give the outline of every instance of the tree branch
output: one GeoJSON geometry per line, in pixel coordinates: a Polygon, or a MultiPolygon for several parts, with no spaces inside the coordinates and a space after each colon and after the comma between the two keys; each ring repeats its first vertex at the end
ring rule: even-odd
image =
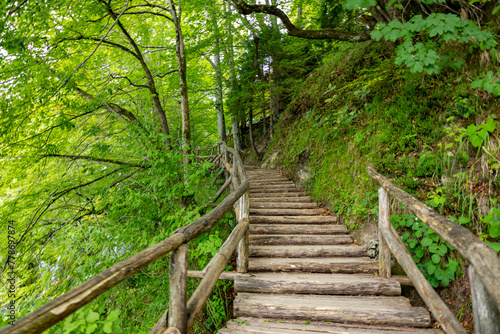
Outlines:
{"type": "Polygon", "coordinates": [[[89,156],[66,155],[53,154],[49,154],[45,155],[42,155],[41,158],[45,158],[52,157],[69,159],[74,160],[88,160],[98,162],[109,163],[127,166],[131,167],[146,168],[150,168],[150,166],[140,165],[141,164],[136,164],[120,161],[109,159],[100,158],[89,156]]]}
{"type": "Polygon", "coordinates": [[[264,13],[278,17],[287,29],[288,35],[301,38],[310,39],[331,39],[340,41],[359,42],[366,41],[371,39],[370,35],[368,31],[364,32],[355,33],[344,31],[331,29],[313,30],[304,30],[295,26],[284,12],[276,6],[272,5],[250,5],[241,0],[231,0],[242,15],[248,15],[254,13],[264,13]]]}

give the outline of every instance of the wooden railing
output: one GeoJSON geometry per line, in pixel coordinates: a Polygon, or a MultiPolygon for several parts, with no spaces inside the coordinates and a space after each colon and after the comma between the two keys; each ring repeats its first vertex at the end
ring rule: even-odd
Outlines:
{"type": "Polygon", "coordinates": [[[482,334],[489,334],[500,333],[500,259],[496,253],[469,230],[441,215],[396,186],[372,168],[368,167],[368,174],[378,181],[382,187],[379,190],[379,251],[380,275],[387,278],[391,276],[391,252],[411,280],[414,286],[423,300],[446,333],[466,333],[456,318],[427,281],[419,269],[390,222],[389,201],[389,193],[408,210],[414,214],[430,227],[438,235],[456,249],[458,253],[470,263],[469,274],[471,288],[475,331],[482,334]]]}
{"type": "Polygon", "coordinates": [[[239,153],[231,148],[227,147],[225,143],[220,143],[217,147],[217,152],[224,167],[230,169],[230,177],[223,187],[225,189],[230,182],[232,191],[228,196],[209,213],[192,223],[179,229],[166,239],[114,265],[81,285],[15,322],[15,326],[8,326],[1,329],[0,334],[40,333],[60,321],[149,264],[170,253],[170,268],[169,272],[170,288],[168,309],[156,323],[150,333],[161,334],[165,332],[172,333],[186,333],[193,324],[197,315],[210,295],[221,273],[227,266],[228,261],[238,245],[238,272],[246,272],[248,267],[248,203],[249,185],[239,153]],[[205,273],[197,288],[187,301],[186,293],[188,262],[188,242],[208,231],[234,207],[236,212],[238,223],[219,251],[205,268],[205,273]],[[232,169],[229,163],[228,156],[232,156],[232,169]]]}

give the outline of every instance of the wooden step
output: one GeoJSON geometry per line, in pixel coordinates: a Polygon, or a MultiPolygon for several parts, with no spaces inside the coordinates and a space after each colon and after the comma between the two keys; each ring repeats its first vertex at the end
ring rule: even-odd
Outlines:
{"type": "Polygon", "coordinates": [[[280,190],[291,190],[289,191],[299,190],[293,183],[291,184],[270,184],[258,185],[254,185],[250,182],[250,191],[253,192],[277,192],[280,190]]]}
{"type": "Polygon", "coordinates": [[[312,201],[311,197],[309,196],[299,196],[295,197],[273,197],[259,198],[251,197],[250,199],[250,203],[266,203],[270,202],[274,203],[279,202],[283,202],[304,203],[308,203],[312,201]]]}
{"type": "Polygon", "coordinates": [[[301,320],[296,321],[292,320],[283,321],[275,319],[241,317],[227,322],[227,328],[220,329],[217,333],[224,334],[253,333],[254,334],[443,334],[444,332],[437,329],[400,327],[376,326],[353,324],[346,325],[346,324],[318,322],[301,320]]]}
{"type": "Polygon", "coordinates": [[[333,216],[269,216],[253,215],[249,217],[250,223],[267,224],[335,224],[337,221],[337,217],[333,216]]]}
{"type": "Polygon", "coordinates": [[[335,234],[347,233],[347,229],[345,225],[303,225],[295,224],[279,225],[275,224],[271,225],[256,224],[252,224],[249,229],[251,234],[318,234],[322,234],[326,235],[335,234]]]}
{"type": "Polygon", "coordinates": [[[259,209],[314,209],[318,208],[317,204],[313,202],[307,203],[284,202],[278,202],[264,201],[262,202],[250,201],[250,208],[259,209]]]}
{"type": "Polygon", "coordinates": [[[422,307],[412,307],[407,299],[403,297],[373,296],[337,296],[303,295],[275,295],[251,293],[237,293],[234,304],[234,315],[238,317],[256,317],[286,319],[301,319],[307,321],[323,321],[377,325],[424,327],[430,327],[430,314],[422,307]]]}
{"type": "Polygon", "coordinates": [[[295,186],[295,184],[291,181],[287,179],[281,179],[279,180],[266,180],[262,181],[252,180],[250,182],[250,187],[269,186],[277,186],[288,185],[295,186]]]}
{"type": "Polygon", "coordinates": [[[367,257],[337,258],[256,258],[249,258],[249,271],[263,271],[286,272],[291,272],[296,271],[303,272],[326,273],[374,273],[378,271],[378,262],[367,257]]]}
{"type": "Polygon", "coordinates": [[[401,285],[397,282],[382,278],[365,275],[329,274],[303,273],[259,273],[252,275],[242,275],[236,278],[234,286],[236,292],[249,292],[262,293],[285,294],[323,294],[346,295],[376,295],[401,296],[401,285]]]}
{"type": "Polygon", "coordinates": [[[313,209],[283,209],[285,208],[277,209],[272,209],[268,208],[264,209],[257,208],[253,208],[249,207],[249,215],[274,216],[312,216],[316,215],[325,214],[325,210],[317,208],[313,209]]]}
{"type": "Polygon", "coordinates": [[[278,245],[273,246],[252,246],[249,250],[250,257],[263,257],[294,258],[326,257],[365,257],[367,253],[365,248],[359,246],[351,245],[289,245],[285,247],[278,245]]]}
{"type": "Polygon", "coordinates": [[[278,186],[276,187],[268,187],[250,188],[250,194],[257,193],[264,193],[268,192],[273,193],[283,193],[296,192],[300,192],[302,191],[294,186],[288,187],[282,187],[278,186]]]}
{"type": "Polygon", "coordinates": [[[259,234],[249,234],[249,241],[250,245],[332,245],[351,244],[353,241],[353,237],[350,235],[301,235],[303,234],[295,235],[259,234]]]}
{"type": "Polygon", "coordinates": [[[298,191],[296,192],[261,192],[255,193],[257,192],[251,192],[250,194],[250,198],[259,198],[280,197],[300,197],[307,196],[307,194],[303,192],[298,191]]]}

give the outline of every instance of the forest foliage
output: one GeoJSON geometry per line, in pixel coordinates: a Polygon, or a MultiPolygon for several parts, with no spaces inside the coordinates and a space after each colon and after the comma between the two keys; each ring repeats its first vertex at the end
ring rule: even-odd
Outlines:
{"type": "MultiPolygon", "coordinates": [[[[251,151],[259,159],[277,149],[279,163],[289,172],[305,162],[314,169],[306,186],[355,228],[375,214],[376,188],[364,170],[370,164],[404,188],[479,235],[496,250],[500,250],[499,143],[498,97],[500,93],[498,42],[500,6],[494,1],[392,0],[359,0],[201,1],[94,0],[79,2],[63,0],[25,0],[0,2],[0,88],[0,192],[2,297],[8,286],[2,281],[8,265],[8,226],[14,226],[18,317],[25,315],[119,261],[169,236],[174,230],[202,216],[222,179],[212,165],[196,158],[193,149],[209,147],[226,138],[238,149],[251,151]]],[[[56,326],[52,332],[73,333],[147,333],[168,304],[168,259],[152,264],[56,326]]],[[[451,247],[413,217],[397,211],[392,219],[425,275],[434,286],[447,286],[464,268],[451,247]]],[[[195,332],[212,333],[230,317],[230,284],[220,282],[195,326],[195,332]]],[[[203,269],[235,224],[230,214],[211,232],[190,243],[190,269],[203,269]]],[[[10,321],[2,312],[2,326],[10,321]]],[[[10,301],[1,297],[1,306],[10,301]]],[[[192,279],[190,289],[198,282],[192,279]]]]}

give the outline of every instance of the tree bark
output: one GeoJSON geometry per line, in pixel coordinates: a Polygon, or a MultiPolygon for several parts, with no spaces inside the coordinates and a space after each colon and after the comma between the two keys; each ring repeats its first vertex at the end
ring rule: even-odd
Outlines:
{"type": "Polygon", "coordinates": [[[355,33],[344,31],[331,29],[313,30],[304,30],[295,26],[284,12],[276,6],[272,5],[250,5],[241,0],[231,0],[242,15],[248,15],[254,13],[265,13],[279,18],[287,29],[288,35],[301,38],[312,39],[331,39],[340,41],[359,42],[365,41],[371,39],[369,31],[355,33]]]}
{"type": "Polygon", "coordinates": [[[179,68],[180,82],[181,108],[182,128],[182,147],[186,160],[184,161],[189,162],[187,157],[190,153],[191,137],[190,120],[189,109],[188,92],[186,70],[186,66],[185,49],[181,26],[181,15],[180,2],[179,5],[179,11],[176,10],[173,0],[169,0],[170,12],[175,26],[176,42],[176,55],[179,68]]]}
{"type": "Polygon", "coordinates": [[[122,24],[118,19],[116,14],[108,3],[101,1],[106,7],[110,17],[114,19],[125,37],[134,50],[133,55],[139,62],[146,76],[148,84],[148,88],[150,92],[154,107],[154,108],[160,119],[163,132],[166,137],[165,143],[169,148],[171,146],[171,142],[167,118],[160,101],[158,92],[157,92],[154,79],[152,74],[147,65],[139,48],[137,44],[122,24]]]}

